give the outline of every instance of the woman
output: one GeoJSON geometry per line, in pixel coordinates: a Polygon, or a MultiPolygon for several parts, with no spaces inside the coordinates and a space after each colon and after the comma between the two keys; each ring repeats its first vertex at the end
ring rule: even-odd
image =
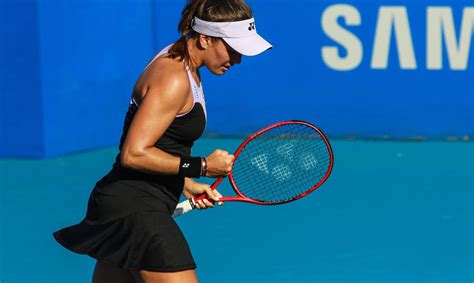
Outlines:
{"type": "Polygon", "coordinates": [[[162,50],[148,65],[135,85],[130,106],[126,116],[120,147],[120,152],[111,171],[97,183],[89,199],[86,217],[81,223],[57,231],[54,236],[59,243],[75,252],[89,255],[97,259],[93,277],[93,283],[147,282],[197,282],[195,271],[196,266],[186,241],[179,228],[171,217],[182,193],[188,198],[204,193],[213,201],[204,200],[197,203],[197,208],[203,209],[214,206],[221,196],[219,192],[211,190],[209,185],[192,180],[201,176],[215,177],[226,176],[231,170],[234,156],[225,151],[217,150],[205,158],[190,156],[193,142],[203,134],[206,121],[206,109],[199,72],[199,67],[206,66],[213,74],[222,75],[232,66],[240,63],[242,55],[256,55],[270,48],[270,44],[257,34],[251,10],[242,0],[197,0],[189,1],[183,11],[179,27],[182,36],[178,41],[162,50]]]}

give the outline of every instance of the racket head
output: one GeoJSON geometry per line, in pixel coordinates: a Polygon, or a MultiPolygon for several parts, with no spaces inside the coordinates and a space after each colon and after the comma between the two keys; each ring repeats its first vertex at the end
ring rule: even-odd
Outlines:
{"type": "Polygon", "coordinates": [[[238,197],[231,200],[250,202],[263,205],[273,205],[287,203],[302,198],[319,188],[328,178],[331,174],[334,162],[334,155],[330,144],[324,133],[314,125],[305,121],[291,120],[271,125],[259,131],[248,138],[241,144],[234,154],[235,158],[233,168],[228,177],[231,184],[238,197]]]}

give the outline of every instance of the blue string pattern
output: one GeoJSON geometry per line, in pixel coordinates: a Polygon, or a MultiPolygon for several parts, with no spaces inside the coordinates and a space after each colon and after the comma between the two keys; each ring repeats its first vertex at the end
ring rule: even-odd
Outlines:
{"type": "Polygon", "coordinates": [[[316,130],[304,124],[285,124],[267,131],[249,142],[242,150],[235,161],[232,174],[238,190],[244,195],[252,199],[269,203],[277,203],[289,201],[312,188],[322,180],[330,168],[330,155],[328,146],[316,130]]]}

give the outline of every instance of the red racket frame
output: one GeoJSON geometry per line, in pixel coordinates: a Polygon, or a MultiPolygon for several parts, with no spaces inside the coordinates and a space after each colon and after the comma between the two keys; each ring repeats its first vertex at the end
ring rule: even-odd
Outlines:
{"type": "MultiPolygon", "coordinates": [[[[329,152],[330,158],[330,163],[329,168],[326,173],[324,177],[315,185],[310,189],[302,193],[291,199],[285,201],[273,202],[264,202],[252,199],[242,194],[235,183],[233,176],[231,171],[228,177],[232,187],[235,192],[236,192],[237,196],[223,196],[219,201],[232,201],[247,202],[255,204],[264,205],[273,205],[287,203],[301,198],[309,194],[314,191],[319,187],[326,181],[330,174],[332,170],[334,162],[334,158],[332,149],[327,138],[322,131],[315,126],[305,121],[293,120],[288,121],[280,122],[269,126],[257,132],[246,139],[239,147],[234,154],[235,160],[237,160],[238,156],[245,146],[251,141],[262,134],[272,129],[283,125],[296,124],[300,124],[305,125],[315,130],[321,137],[324,141],[326,145],[329,152]]],[[[214,190],[222,181],[226,177],[220,177],[210,186],[214,190]]],[[[206,194],[201,195],[201,196],[194,198],[195,201],[206,199],[206,194]]]]}

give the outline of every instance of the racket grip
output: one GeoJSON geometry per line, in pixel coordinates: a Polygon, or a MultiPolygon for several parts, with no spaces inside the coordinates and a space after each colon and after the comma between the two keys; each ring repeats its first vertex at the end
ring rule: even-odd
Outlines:
{"type": "MultiPolygon", "coordinates": [[[[191,198],[182,202],[178,204],[175,210],[172,215],[174,218],[184,214],[192,210],[196,207],[196,202],[200,200],[207,199],[207,197],[208,196],[204,193],[194,198],[191,198]]],[[[215,189],[218,184],[223,180],[223,178],[219,178],[211,185],[211,189],[215,189]]],[[[208,199],[211,203],[215,201],[208,199]]]]}
{"type": "Polygon", "coordinates": [[[178,204],[173,213],[172,217],[175,218],[184,214],[194,209],[196,205],[195,206],[195,202],[193,198],[188,199],[178,204]]]}

